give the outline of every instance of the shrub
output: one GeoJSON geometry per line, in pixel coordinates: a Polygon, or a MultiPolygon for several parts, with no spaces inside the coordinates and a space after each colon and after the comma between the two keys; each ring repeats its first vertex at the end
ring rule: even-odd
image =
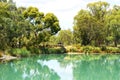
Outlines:
{"type": "Polygon", "coordinates": [[[101,49],[98,47],[94,47],[92,51],[94,53],[101,53],[101,49]]]}
{"type": "Polygon", "coordinates": [[[77,48],[75,47],[71,47],[70,50],[70,52],[78,52],[77,48]]]}
{"type": "Polygon", "coordinates": [[[48,48],[48,52],[46,53],[51,54],[55,54],[66,53],[66,49],[62,47],[57,47],[55,48],[48,48]]]}
{"type": "Polygon", "coordinates": [[[108,50],[107,49],[105,45],[103,45],[102,47],[101,45],[101,50],[104,51],[108,50]]]}
{"type": "Polygon", "coordinates": [[[120,45],[116,46],[120,49],[120,45]]]}
{"type": "Polygon", "coordinates": [[[66,51],[69,52],[78,52],[78,48],[77,50],[76,46],[72,45],[74,46],[66,46],[66,51]]]}
{"type": "Polygon", "coordinates": [[[57,54],[58,52],[58,50],[54,48],[49,48],[48,51],[49,54],[57,54]]]}
{"type": "Polygon", "coordinates": [[[93,49],[93,47],[91,46],[86,46],[82,47],[83,52],[86,53],[91,53],[93,49]]]}
{"type": "Polygon", "coordinates": [[[40,50],[43,50],[32,46],[27,49],[33,54],[41,54],[43,52],[40,50]]]}
{"type": "Polygon", "coordinates": [[[77,45],[73,45],[78,49],[82,48],[81,47],[81,45],[79,44],[75,44],[77,45]]]}
{"type": "Polygon", "coordinates": [[[30,50],[29,52],[26,48],[20,48],[22,49],[16,48],[15,49],[11,49],[9,52],[11,55],[16,56],[28,56],[30,54],[30,50]]]}
{"type": "Polygon", "coordinates": [[[107,53],[120,53],[120,49],[116,47],[107,47],[107,51],[106,49],[107,53]]]}

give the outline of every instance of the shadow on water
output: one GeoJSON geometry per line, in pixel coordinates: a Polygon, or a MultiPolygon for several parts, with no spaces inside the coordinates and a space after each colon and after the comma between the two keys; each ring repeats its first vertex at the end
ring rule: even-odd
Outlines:
{"type": "Polygon", "coordinates": [[[5,63],[1,63],[0,66],[0,80],[120,80],[119,78],[120,74],[120,55],[77,55],[77,54],[75,55],[59,54],[60,55],[54,54],[50,55],[43,55],[30,57],[21,59],[22,60],[16,61],[5,63]]]}

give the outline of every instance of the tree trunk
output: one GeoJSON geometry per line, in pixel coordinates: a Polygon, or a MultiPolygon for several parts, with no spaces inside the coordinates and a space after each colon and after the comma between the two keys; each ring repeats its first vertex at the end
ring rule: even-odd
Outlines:
{"type": "Polygon", "coordinates": [[[114,40],[114,46],[117,47],[117,40],[114,40]]]}

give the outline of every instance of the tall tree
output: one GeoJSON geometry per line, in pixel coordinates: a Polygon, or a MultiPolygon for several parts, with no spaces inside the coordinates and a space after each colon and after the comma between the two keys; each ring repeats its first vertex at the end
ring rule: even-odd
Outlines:
{"type": "Polygon", "coordinates": [[[52,13],[47,13],[45,16],[43,12],[39,12],[39,10],[38,9],[34,7],[30,7],[26,9],[27,8],[22,7],[18,8],[16,6],[12,0],[7,1],[9,2],[0,2],[0,33],[0,49],[4,49],[8,47],[15,48],[20,47],[18,48],[25,46],[25,47],[32,46],[39,46],[39,43],[43,41],[47,41],[49,38],[51,36],[57,33],[60,29],[59,22],[56,16],[52,13]]]}
{"type": "Polygon", "coordinates": [[[0,2],[7,2],[7,0],[0,0],[0,2]]]}
{"type": "Polygon", "coordinates": [[[73,35],[72,30],[71,32],[68,28],[68,30],[61,30],[58,34],[57,39],[58,37],[58,43],[63,43],[65,45],[71,45],[73,42],[73,35]]]}
{"type": "Polygon", "coordinates": [[[26,9],[23,13],[23,14],[27,21],[28,20],[32,25],[32,30],[31,28],[33,35],[34,33],[33,40],[34,44],[39,44],[40,42],[48,40],[50,36],[54,35],[55,34],[60,30],[59,21],[56,16],[52,13],[47,13],[45,16],[43,12],[39,12],[39,10],[35,7],[30,7],[26,9]]]}
{"type": "Polygon", "coordinates": [[[56,44],[61,43],[65,45],[69,45],[73,44],[73,35],[72,30],[71,32],[68,28],[68,30],[64,30],[58,31],[60,32],[56,35],[50,37],[49,42],[53,44],[56,44]]]}
{"type": "Polygon", "coordinates": [[[76,15],[74,19],[75,19],[74,33],[75,38],[78,37],[79,39],[78,40],[82,39],[81,40],[81,44],[83,45],[87,45],[91,43],[91,39],[92,41],[94,37],[93,26],[94,20],[91,16],[89,12],[85,10],[80,10],[78,14],[79,15],[76,15]]]}
{"type": "Polygon", "coordinates": [[[82,45],[86,45],[93,44],[96,46],[99,46],[104,43],[105,37],[105,29],[106,31],[105,24],[105,17],[107,13],[107,8],[108,10],[109,4],[107,2],[103,2],[99,1],[99,2],[90,3],[87,5],[89,10],[80,10],[76,16],[75,15],[74,22],[74,27],[75,25],[74,30],[74,34],[75,32],[74,36],[75,34],[79,35],[79,37],[81,40],[82,45]]]}
{"type": "Polygon", "coordinates": [[[109,11],[109,13],[106,18],[107,18],[107,29],[109,33],[110,34],[108,35],[113,37],[114,44],[116,47],[120,39],[120,6],[114,6],[112,10],[109,11]]]}
{"type": "Polygon", "coordinates": [[[100,46],[100,44],[103,44],[105,40],[106,36],[105,34],[107,33],[105,33],[106,29],[105,23],[106,25],[105,20],[105,19],[107,12],[108,7],[109,9],[109,4],[107,2],[103,2],[99,1],[98,2],[90,3],[87,5],[93,18],[95,19],[95,25],[94,26],[95,30],[94,28],[95,36],[95,45],[100,46]]]}

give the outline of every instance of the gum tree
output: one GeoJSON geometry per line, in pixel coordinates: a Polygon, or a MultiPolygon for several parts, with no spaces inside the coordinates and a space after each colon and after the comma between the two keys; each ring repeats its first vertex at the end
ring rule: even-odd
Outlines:
{"type": "Polygon", "coordinates": [[[89,10],[80,10],[76,16],[75,15],[74,22],[74,32],[75,34],[73,35],[77,36],[78,34],[78,36],[81,40],[82,45],[92,45],[90,44],[97,46],[101,46],[99,45],[104,44],[105,38],[106,37],[105,34],[106,34],[105,31],[106,30],[105,23],[105,17],[107,13],[107,8],[108,10],[109,4],[107,2],[103,2],[99,1],[99,2],[90,3],[87,5],[88,9],[89,10]]]}

